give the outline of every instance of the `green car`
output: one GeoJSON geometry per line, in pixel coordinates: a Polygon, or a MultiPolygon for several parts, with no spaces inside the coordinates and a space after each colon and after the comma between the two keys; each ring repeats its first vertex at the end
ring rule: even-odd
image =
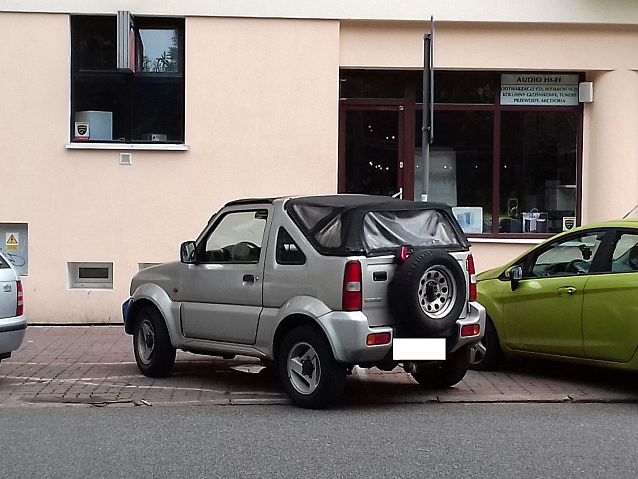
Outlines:
{"type": "Polygon", "coordinates": [[[497,369],[504,355],[521,355],[551,358],[616,368],[638,370],[638,220],[619,220],[577,228],[550,238],[504,266],[483,272],[478,277],[478,300],[487,310],[486,330],[483,340],[475,348],[472,355],[472,368],[480,370],[497,369]]]}

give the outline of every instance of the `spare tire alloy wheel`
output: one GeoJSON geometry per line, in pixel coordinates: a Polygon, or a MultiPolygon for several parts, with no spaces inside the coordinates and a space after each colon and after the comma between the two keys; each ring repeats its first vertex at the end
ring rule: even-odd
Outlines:
{"type": "Polygon", "coordinates": [[[417,336],[441,335],[450,332],[461,314],[466,303],[466,275],[456,259],[443,250],[430,249],[415,252],[397,271],[391,285],[392,307],[397,318],[401,318],[408,333],[417,336]]]}
{"type": "Polygon", "coordinates": [[[303,325],[292,330],[285,337],[279,349],[277,358],[280,379],[285,390],[294,404],[301,407],[316,409],[328,407],[340,398],[345,385],[346,367],[336,361],[329,343],[322,331],[315,327],[308,325],[303,325]]]}
{"type": "Polygon", "coordinates": [[[444,266],[436,265],[426,270],[421,278],[418,291],[420,307],[425,314],[433,319],[437,319],[444,318],[451,310],[454,306],[453,300],[457,287],[455,280],[449,269],[444,266]]]}

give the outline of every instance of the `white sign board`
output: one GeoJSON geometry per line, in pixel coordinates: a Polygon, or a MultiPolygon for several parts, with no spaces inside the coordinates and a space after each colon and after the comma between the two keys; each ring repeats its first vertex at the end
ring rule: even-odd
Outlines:
{"type": "Polygon", "coordinates": [[[578,88],[579,80],[578,75],[536,74],[522,73],[518,74],[501,74],[501,92],[500,101],[501,105],[567,106],[578,106],[578,88]]]}
{"type": "Polygon", "coordinates": [[[459,223],[464,233],[469,234],[478,234],[483,233],[483,207],[452,207],[453,214],[459,223]]]}

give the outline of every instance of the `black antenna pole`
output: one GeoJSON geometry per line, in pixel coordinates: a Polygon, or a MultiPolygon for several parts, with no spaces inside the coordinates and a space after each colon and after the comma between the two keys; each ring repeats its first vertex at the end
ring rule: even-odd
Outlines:
{"type": "Polygon", "coordinates": [[[433,120],[434,88],[434,81],[433,54],[435,25],[433,17],[431,17],[431,32],[424,35],[424,53],[423,76],[423,91],[422,146],[423,165],[424,171],[422,196],[421,200],[428,201],[429,187],[429,179],[430,147],[434,138],[433,120]]]}

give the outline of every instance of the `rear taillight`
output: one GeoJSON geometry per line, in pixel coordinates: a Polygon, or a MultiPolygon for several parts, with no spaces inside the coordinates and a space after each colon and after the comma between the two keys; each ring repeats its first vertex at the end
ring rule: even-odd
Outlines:
{"type": "Polygon", "coordinates": [[[477,297],[477,288],[475,267],[472,255],[470,254],[467,258],[467,269],[469,277],[469,301],[476,301],[477,297]]]}
{"type": "Polygon", "coordinates": [[[18,280],[16,283],[17,287],[17,299],[16,316],[20,316],[23,315],[23,290],[22,286],[21,281],[18,280]]]}
{"type": "Polygon", "coordinates": [[[399,257],[401,262],[404,263],[407,261],[409,255],[409,251],[408,247],[404,245],[405,246],[401,246],[400,251],[399,257]]]}
{"type": "Polygon", "coordinates": [[[391,335],[388,331],[384,333],[376,333],[368,334],[367,337],[366,343],[368,346],[383,345],[391,343],[391,335]]]}
{"type": "Polygon", "coordinates": [[[342,302],[342,309],[345,311],[360,311],[362,308],[362,276],[361,265],[359,261],[350,261],[345,265],[342,302]]]}
{"type": "Polygon", "coordinates": [[[476,336],[480,334],[480,325],[476,324],[474,325],[466,325],[462,326],[461,331],[461,337],[463,337],[476,336]]]}

